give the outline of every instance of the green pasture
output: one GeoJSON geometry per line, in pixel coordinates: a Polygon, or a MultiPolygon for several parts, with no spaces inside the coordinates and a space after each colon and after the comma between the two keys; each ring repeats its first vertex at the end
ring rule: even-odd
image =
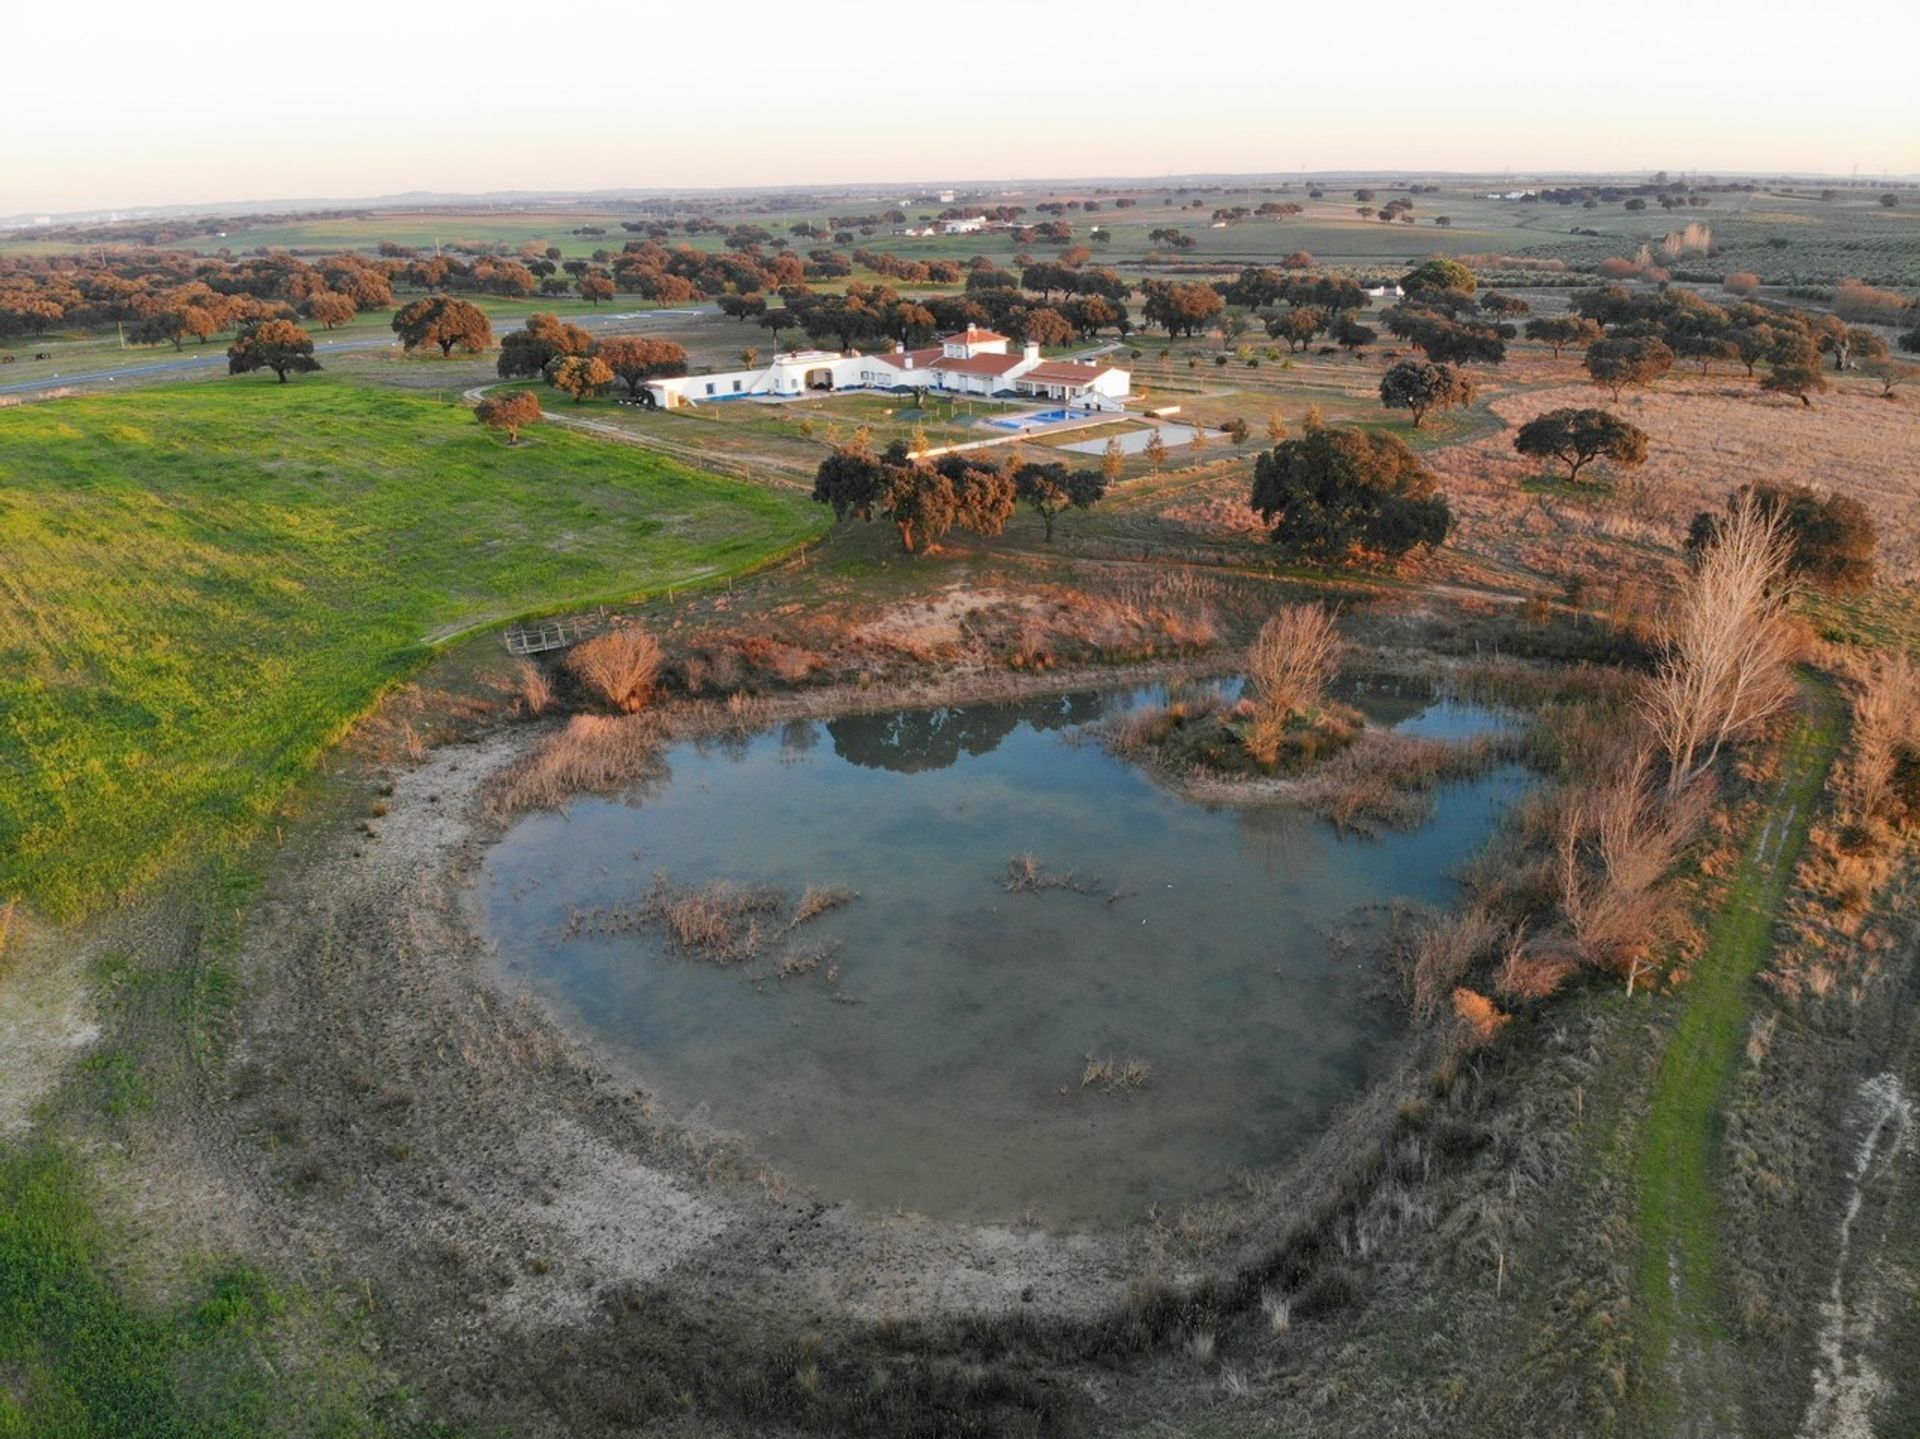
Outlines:
{"type": "Polygon", "coordinates": [[[632,595],[743,570],[819,531],[824,519],[802,500],[710,474],[637,449],[543,428],[511,450],[457,406],[321,375],[280,386],[269,377],[160,388],[0,411],[0,891],[69,917],[153,879],[178,859],[219,851],[263,819],[309,763],[386,685],[410,672],[436,637],[566,603],[632,595]]]}

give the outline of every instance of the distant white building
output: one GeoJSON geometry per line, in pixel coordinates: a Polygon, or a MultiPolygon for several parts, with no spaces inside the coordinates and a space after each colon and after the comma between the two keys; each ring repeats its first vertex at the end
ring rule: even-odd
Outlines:
{"type": "Polygon", "coordinates": [[[1008,336],[972,327],[944,338],[939,346],[871,354],[804,350],[777,354],[766,368],[649,381],[643,386],[654,405],[670,408],[757,397],[794,397],[811,391],[932,389],[947,393],[983,396],[1010,395],[1055,401],[1082,408],[1120,410],[1130,391],[1130,370],[1096,360],[1044,360],[1037,344],[1028,343],[1019,354],[1010,353],[1008,336]]]}

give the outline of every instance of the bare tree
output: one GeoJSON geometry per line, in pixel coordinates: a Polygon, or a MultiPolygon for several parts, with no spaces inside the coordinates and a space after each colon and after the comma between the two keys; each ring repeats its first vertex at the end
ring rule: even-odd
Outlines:
{"type": "Polygon", "coordinates": [[[1750,734],[1789,705],[1795,692],[1791,666],[1797,648],[1789,620],[1791,543],[1778,516],[1742,497],[1682,585],[1662,626],[1663,658],[1641,701],[1649,724],[1668,758],[1668,792],[1675,795],[1713,767],[1723,747],[1750,734]]]}
{"type": "Polygon", "coordinates": [[[1300,604],[1284,608],[1266,620],[1248,653],[1246,671],[1258,708],[1248,745],[1263,762],[1272,763],[1290,716],[1320,704],[1326,685],[1336,673],[1344,647],[1331,613],[1321,604],[1300,604]]]}

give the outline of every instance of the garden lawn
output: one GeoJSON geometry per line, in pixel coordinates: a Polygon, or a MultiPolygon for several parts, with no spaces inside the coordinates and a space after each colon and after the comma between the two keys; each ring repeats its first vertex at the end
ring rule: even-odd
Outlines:
{"type": "Polygon", "coordinates": [[[66,919],[151,881],[183,856],[243,840],[323,747],[427,652],[429,637],[569,603],[626,597],[743,570],[819,532],[825,521],[803,499],[697,471],[639,449],[541,427],[511,450],[459,407],[319,375],[282,386],[270,377],[156,389],[0,411],[0,898],[17,897],[66,919]]]}

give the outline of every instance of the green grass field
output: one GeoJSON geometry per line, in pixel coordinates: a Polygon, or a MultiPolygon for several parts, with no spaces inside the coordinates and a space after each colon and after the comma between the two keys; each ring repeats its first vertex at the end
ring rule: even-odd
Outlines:
{"type": "Polygon", "coordinates": [[[425,654],[430,637],[564,603],[631,595],[742,570],[818,532],[824,521],[804,500],[693,470],[644,452],[546,428],[510,450],[457,406],[316,376],[283,386],[268,378],[147,390],[0,412],[0,892],[67,918],[151,880],[184,857],[217,852],[267,815],[317,752],[425,654]]]}

